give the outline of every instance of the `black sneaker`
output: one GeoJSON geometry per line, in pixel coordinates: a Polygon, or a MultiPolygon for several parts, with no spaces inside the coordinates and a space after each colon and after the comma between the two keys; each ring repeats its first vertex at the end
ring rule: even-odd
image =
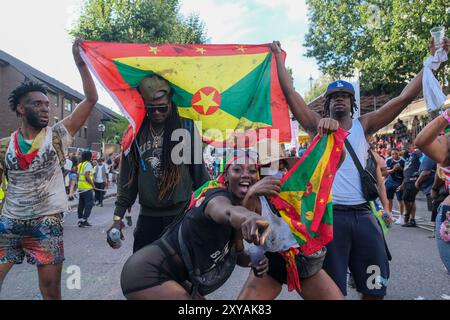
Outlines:
{"type": "Polygon", "coordinates": [[[80,220],[79,222],[78,220],[78,227],[83,228],[85,227],[84,222],[80,220]]]}
{"type": "Polygon", "coordinates": [[[130,216],[126,216],[127,224],[128,226],[132,226],[132,217],[130,216]]]}
{"type": "Polygon", "coordinates": [[[93,226],[87,221],[85,221],[83,222],[84,226],[89,226],[87,227],[93,226]]]}
{"type": "Polygon", "coordinates": [[[414,219],[411,219],[411,221],[402,226],[405,227],[417,227],[416,223],[414,219]]]}

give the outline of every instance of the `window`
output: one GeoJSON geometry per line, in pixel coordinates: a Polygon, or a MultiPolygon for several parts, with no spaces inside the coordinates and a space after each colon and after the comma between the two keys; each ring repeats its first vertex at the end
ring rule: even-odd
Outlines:
{"type": "Polygon", "coordinates": [[[81,137],[82,132],[81,128],[78,132],[78,137],[81,137]]]}
{"type": "Polygon", "coordinates": [[[72,112],[72,102],[69,100],[64,98],[64,109],[69,112],[72,112]]]}
{"type": "Polygon", "coordinates": [[[85,127],[84,128],[84,138],[87,139],[87,129],[89,128],[85,127]]]}

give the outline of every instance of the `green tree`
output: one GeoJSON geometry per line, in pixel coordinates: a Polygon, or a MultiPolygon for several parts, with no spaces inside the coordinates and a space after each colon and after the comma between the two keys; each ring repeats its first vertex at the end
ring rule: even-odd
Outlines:
{"type": "MultiPolygon", "coordinates": [[[[310,27],[305,39],[305,45],[308,49],[306,55],[316,59],[322,72],[330,75],[334,78],[352,76],[356,67],[361,71],[361,86],[363,93],[380,93],[395,94],[404,87],[406,81],[421,69],[423,58],[428,55],[430,36],[429,30],[435,26],[444,25],[448,31],[450,24],[450,15],[446,13],[448,5],[448,0],[373,0],[369,1],[361,0],[331,0],[327,1],[317,0],[306,0],[310,10],[309,15],[310,27]]],[[[448,86],[449,79],[449,66],[439,70],[438,79],[448,86]]]]}
{"type": "Polygon", "coordinates": [[[304,98],[306,103],[308,103],[312,101],[321,95],[325,92],[328,85],[330,83],[333,81],[331,77],[327,75],[323,75],[317,80],[314,83],[309,91],[307,91],[304,98]]]}
{"type": "Polygon", "coordinates": [[[184,18],[179,11],[179,0],[86,0],[81,9],[81,14],[78,20],[73,26],[69,32],[73,36],[97,41],[143,43],[203,43],[207,40],[203,22],[195,14],[184,18]]]}
{"type": "Polygon", "coordinates": [[[105,143],[120,143],[123,134],[128,127],[129,123],[124,117],[120,117],[119,120],[111,121],[105,123],[106,131],[105,129],[104,137],[105,143]]]}

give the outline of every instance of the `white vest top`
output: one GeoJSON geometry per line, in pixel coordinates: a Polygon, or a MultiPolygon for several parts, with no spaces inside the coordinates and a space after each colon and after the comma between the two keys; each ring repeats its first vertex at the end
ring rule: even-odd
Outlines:
{"type": "MultiPolygon", "coordinates": [[[[361,187],[360,175],[348,150],[346,150],[346,156],[344,161],[338,170],[332,188],[332,200],[333,204],[348,205],[355,205],[367,202],[364,198],[361,187]]],[[[353,148],[361,163],[364,169],[366,166],[368,155],[369,145],[366,139],[361,123],[358,119],[353,119],[352,123],[352,127],[349,131],[350,134],[347,139],[353,148]]]]}
{"type": "Polygon", "coordinates": [[[60,136],[64,153],[66,153],[68,145],[72,142],[72,138],[61,121],[52,128],[48,127],[46,133],[45,141],[34,159],[26,170],[21,170],[19,167],[14,146],[14,132],[11,136],[10,142],[5,157],[5,163],[8,169],[8,188],[6,194],[4,207],[1,214],[8,218],[26,220],[33,219],[42,216],[51,215],[64,212],[68,209],[68,203],[65,188],[64,180],[57,153],[52,143],[53,130],[60,136]]]}

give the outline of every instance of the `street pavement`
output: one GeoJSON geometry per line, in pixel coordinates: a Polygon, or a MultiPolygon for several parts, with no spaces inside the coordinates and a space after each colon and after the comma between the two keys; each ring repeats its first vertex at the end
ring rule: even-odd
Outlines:
{"type": "MultiPolygon", "coordinates": [[[[76,210],[66,214],[64,220],[65,262],[62,277],[62,293],[63,299],[104,300],[124,299],[120,287],[120,274],[124,263],[131,253],[133,238],[132,234],[134,226],[125,228],[124,233],[126,239],[120,249],[114,250],[107,245],[105,232],[111,224],[113,211],[114,197],[104,201],[104,207],[94,207],[90,221],[93,226],[86,228],[77,228],[77,221],[76,210]]],[[[387,239],[389,247],[393,257],[391,264],[391,276],[389,282],[387,299],[414,300],[412,299],[441,300],[450,294],[450,276],[445,273],[444,268],[439,258],[434,239],[427,238],[433,233],[425,229],[417,228],[404,228],[395,224],[390,230],[387,239]]],[[[36,267],[25,264],[14,266],[4,282],[0,295],[0,299],[23,299],[36,300],[41,299],[38,286],[36,267]]],[[[248,269],[236,267],[235,271],[224,286],[207,297],[207,299],[222,300],[235,300],[248,274],[248,269]]],[[[417,203],[418,209],[418,216],[426,228],[430,215],[426,210],[426,203],[420,199],[417,203]]],[[[289,293],[285,287],[277,299],[290,300],[300,299],[296,293],[289,293]]],[[[132,208],[133,224],[138,216],[138,203],[132,208]]],[[[349,289],[348,299],[358,299],[358,295],[355,290],[349,289]]]]}

